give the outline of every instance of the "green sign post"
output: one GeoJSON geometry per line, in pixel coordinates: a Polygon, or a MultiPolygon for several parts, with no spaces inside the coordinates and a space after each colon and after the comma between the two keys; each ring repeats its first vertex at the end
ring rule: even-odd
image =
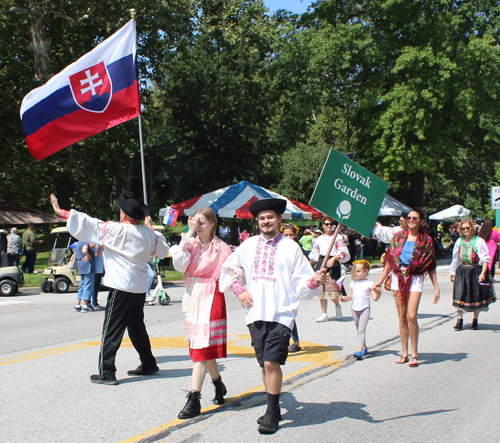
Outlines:
{"type": "Polygon", "coordinates": [[[310,204],[345,225],[369,238],[384,198],[389,184],[335,150],[331,149],[311,199],[310,204]]]}

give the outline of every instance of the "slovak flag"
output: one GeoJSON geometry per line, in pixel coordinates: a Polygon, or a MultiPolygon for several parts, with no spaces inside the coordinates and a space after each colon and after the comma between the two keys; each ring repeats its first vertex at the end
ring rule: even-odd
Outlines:
{"type": "Polygon", "coordinates": [[[136,64],[136,25],[134,20],[130,20],[127,24],[91,51],[53,77],[44,85],[31,91],[23,100],[20,112],[28,149],[37,160],[42,160],[62,149],[112,127],[136,117],[140,114],[140,103],[136,64]]]}
{"type": "Polygon", "coordinates": [[[342,290],[345,278],[345,276],[341,276],[337,281],[336,279],[336,283],[340,291],[341,290],[342,290]]]}
{"type": "Polygon", "coordinates": [[[165,212],[164,221],[163,223],[170,226],[175,226],[179,213],[180,212],[172,207],[168,206],[167,205],[165,212]]]}

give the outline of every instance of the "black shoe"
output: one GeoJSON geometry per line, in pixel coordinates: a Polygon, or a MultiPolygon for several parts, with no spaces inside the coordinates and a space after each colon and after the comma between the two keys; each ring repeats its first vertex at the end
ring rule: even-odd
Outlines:
{"type": "MultiPolygon", "coordinates": [[[[263,416],[262,416],[257,419],[257,423],[260,424],[261,424],[262,421],[265,416],[264,414],[263,416]]],[[[278,421],[281,421],[282,419],[281,415],[279,412],[277,416],[278,421]]]]}
{"type": "Polygon", "coordinates": [[[112,374],[105,378],[100,378],[102,377],[98,374],[94,374],[96,375],[91,375],[90,379],[93,383],[111,385],[118,385],[119,383],[116,379],[115,375],[113,374],[112,374]]]}
{"type": "Polygon", "coordinates": [[[200,415],[201,410],[201,406],[200,399],[201,395],[200,392],[189,392],[187,396],[188,399],[184,407],[178,415],[178,419],[187,419],[195,417],[200,415]]]}
{"type": "Polygon", "coordinates": [[[215,396],[213,400],[212,400],[214,404],[219,405],[223,405],[225,402],[224,395],[226,395],[227,391],[226,387],[222,381],[221,377],[219,377],[219,379],[214,381],[213,379],[212,382],[213,382],[215,389],[215,396]]]}
{"type": "Polygon", "coordinates": [[[279,422],[278,417],[274,414],[267,414],[262,417],[262,419],[260,425],[258,429],[259,433],[266,434],[272,434],[276,432],[278,428],[279,424],[279,422]]]}
{"type": "Polygon", "coordinates": [[[294,353],[298,352],[302,349],[297,343],[293,343],[293,344],[289,346],[288,351],[290,353],[294,353]]]}
{"type": "Polygon", "coordinates": [[[473,319],[471,329],[473,330],[477,330],[478,328],[478,321],[477,319],[473,319]]]}
{"type": "Polygon", "coordinates": [[[133,375],[138,375],[142,376],[147,375],[152,375],[158,372],[160,367],[156,366],[153,368],[148,369],[144,368],[142,364],[135,369],[136,370],[131,370],[127,371],[127,374],[132,376],[133,375]]]}
{"type": "Polygon", "coordinates": [[[458,318],[457,321],[456,325],[453,328],[456,330],[462,330],[463,326],[463,320],[462,318],[458,318]]]}

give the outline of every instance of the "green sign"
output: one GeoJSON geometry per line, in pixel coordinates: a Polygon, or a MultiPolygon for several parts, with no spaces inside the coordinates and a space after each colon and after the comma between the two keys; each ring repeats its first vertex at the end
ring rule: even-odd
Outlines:
{"type": "Polygon", "coordinates": [[[311,199],[310,204],[343,224],[369,238],[373,228],[388,187],[386,182],[333,149],[331,149],[311,199]]]}

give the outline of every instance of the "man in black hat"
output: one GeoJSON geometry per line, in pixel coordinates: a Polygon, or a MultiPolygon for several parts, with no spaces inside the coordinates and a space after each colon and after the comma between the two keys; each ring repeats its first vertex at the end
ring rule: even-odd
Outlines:
{"type": "Polygon", "coordinates": [[[112,385],[118,384],[116,377],[115,358],[126,328],[133,345],[139,354],[141,363],[137,369],[128,371],[128,375],[148,375],[156,373],[159,369],[152,353],[149,339],[144,322],[144,307],[148,277],[147,266],[150,256],[156,255],[161,259],[168,254],[169,248],[163,235],[153,230],[150,209],[142,203],[132,198],[120,196],[120,222],[102,222],[76,210],[66,211],[59,207],[56,197],[51,194],[51,200],[56,213],[67,220],[67,230],[71,235],[79,240],[98,244],[104,247],[103,258],[106,271],[103,284],[110,288],[106,306],[99,360],[99,374],[91,376],[91,382],[112,385]],[[146,225],[140,225],[138,220],[144,220],[146,225]]]}
{"type": "Polygon", "coordinates": [[[221,290],[225,292],[232,289],[246,310],[246,323],[249,329],[258,362],[262,369],[262,374],[268,397],[268,405],[265,415],[258,419],[260,433],[270,434],[276,432],[281,418],[279,400],[283,376],[280,365],[284,365],[287,359],[289,342],[299,304],[299,297],[308,299],[321,294],[325,270],[314,272],[298,244],[281,234],[279,229],[286,206],[285,199],[261,199],[250,205],[249,210],[258,221],[261,235],[250,237],[230,256],[223,266],[220,279],[221,290]],[[242,287],[246,279],[247,288],[242,287]]]}

